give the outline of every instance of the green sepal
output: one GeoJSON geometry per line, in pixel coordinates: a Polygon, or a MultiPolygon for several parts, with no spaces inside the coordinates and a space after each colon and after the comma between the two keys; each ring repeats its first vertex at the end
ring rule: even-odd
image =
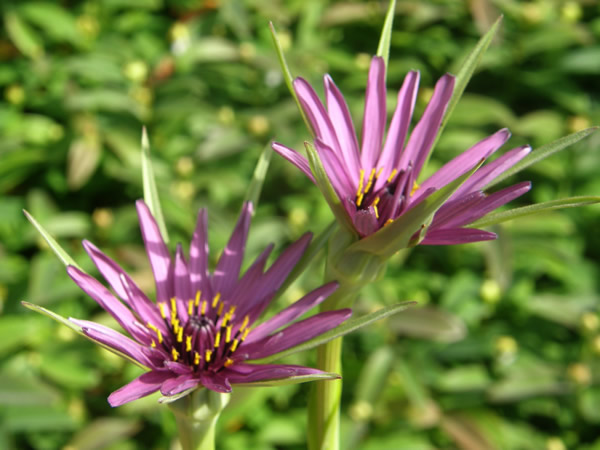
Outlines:
{"type": "Polygon", "coordinates": [[[289,356],[298,352],[305,351],[326,343],[335,339],[343,336],[384,318],[402,311],[411,306],[417,303],[413,301],[408,301],[383,308],[376,311],[357,318],[352,318],[346,321],[337,327],[310,340],[291,348],[278,353],[253,362],[262,363],[266,363],[289,356]]]}
{"type": "Polygon", "coordinates": [[[373,253],[388,259],[399,250],[415,245],[411,240],[414,234],[418,232],[423,236],[435,213],[470,176],[483,164],[483,160],[468,172],[435,192],[389,224],[372,234],[351,245],[346,252],[349,258],[352,253],[373,253]]]}
{"type": "Polygon", "coordinates": [[[531,215],[553,210],[559,209],[576,207],[600,203],[600,196],[580,196],[561,199],[521,207],[499,212],[491,213],[472,223],[469,227],[477,228],[484,227],[531,215]]]}
{"type": "Polygon", "coordinates": [[[383,58],[386,67],[387,69],[388,63],[390,50],[391,36],[392,32],[396,6],[396,0],[391,0],[389,4],[381,34],[377,50],[377,56],[383,58]]]}
{"type": "Polygon", "coordinates": [[[252,202],[254,207],[252,211],[256,211],[262,188],[270,162],[273,151],[270,143],[265,146],[265,147],[261,153],[255,168],[252,179],[246,193],[245,200],[247,202],[252,202]]]}
{"type": "Polygon", "coordinates": [[[344,228],[355,234],[354,228],[346,211],[340,201],[331,183],[323,166],[317,151],[311,143],[305,142],[309,164],[317,185],[324,197],[337,220],[344,228]]]}
{"type": "Polygon", "coordinates": [[[73,259],[58,243],[46,229],[27,211],[23,209],[23,212],[28,220],[34,226],[44,239],[55,254],[65,266],[71,265],[81,270],[79,266],[73,259]]]}
{"type": "Polygon", "coordinates": [[[235,386],[244,387],[266,387],[283,386],[314,381],[322,381],[326,380],[341,379],[340,375],[333,373],[322,373],[320,374],[300,375],[277,379],[269,380],[264,380],[247,383],[236,383],[235,386]]]}
{"type": "Polygon", "coordinates": [[[516,164],[498,176],[485,187],[485,190],[503,181],[509,177],[538,162],[578,142],[598,130],[599,127],[591,127],[575,133],[565,136],[534,150],[516,164]]]}
{"type": "Polygon", "coordinates": [[[162,236],[165,243],[168,244],[169,238],[158,196],[158,192],[150,155],[150,147],[147,132],[144,126],[142,130],[141,149],[141,157],[144,201],[149,208],[159,227],[162,236]]]}

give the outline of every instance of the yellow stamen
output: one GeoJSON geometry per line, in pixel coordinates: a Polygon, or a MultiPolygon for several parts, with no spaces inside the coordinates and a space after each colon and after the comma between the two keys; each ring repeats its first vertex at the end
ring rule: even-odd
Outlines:
{"type": "Polygon", "coordinates": [[[225,367],[227,367],[231,366],[234,362],[231,358],[227,358],[227,359],[224,364],[225,367]]]}
{"type": "Polygon", "coordinates": [[[231,340],[232,326],[227,326],[226,331],[226,343],[229,343],[231,340]]]}
{"type": "Polygon", "coordinates": [[[235,352],[239,343],[239,340],[235,338],[230,349],[232,353],[235,352]]]}
{"type": "Polygon", "coordinates": [[[244,318],[243,322],[239,330],[241,333],[246,328],[249,322],[249,317],[247,314],[244,318]]]}
{"type": "Polygon", "coordinates": [[[360,207],[363,199],[363,194],[360,194],[357,199],[356,204],[359,208],[360,207]]]}
{"type": "Polygon", "coordinates": [[[161,316],[163,319],[167,319],[166,318],[165,303],[159,303],[159,307],[161,316]]]}
{"type": "Polygon", "coordinates": [[[373,180],[375,175],[375,171],[374,167],[371,171],[367,184],[367,185],[364,190],[364,194],[367,194],[369,191],[373,183],[373,180]]]}
{"type": "Polygon", "coordinates": [[[193,307],[194,303],[193,300],[190,299],[188,302],[188,315],[192,315],[193,311],[193,307]]]}
{"type": "Polygon", "coordinates": [[[177,306],[175,297],[173,297],[170,299],[171,307],[171,314],[172,316],[177,314],[177,306]]]}
{"type": "Polygon", "coordinates": [[[177,342],[182,342],[183,340],[183,329],[181,326],[178,330],[177,335],[177,342]]]}
{"type": "Polygon", "coordinates": [[[200,361],[201,358],[199,353],[198,352],[194,352],[194,365],[199,365],[200,361]]]}
{"type": "Polygon", "coordinates": [[[213,297],[212,308],[215,308],[217,305],[219,301],[221,296],[220,292],[217,292],[214,298],[213,297]]]}
{"type": "Polygon", "coordinates": [[[393,219],[389,219],[385,222],[384,226],[386,226],[392,223],[393,223],[394,220],[393,219]]]}
{"type": "Polygon", "coordinates": [[[156,348],[156,344],[154,340],[152,340],[151,345],[152,348],[156,348]]]}
{"type": "Polygon", "coordinates": [[[397,173],[398,172],[397,169],[393,169],[390,175],[387,179],[387,182],[390,183],[391,183],[393,179],[397,173]]]}
{"type": "Polygon", "coordinates": [[[420,187],[416,181],[415,181],[410,195],[412,196],[420,187]]]}
{"type": "Polygon", "coordinates": [[[156,331],[159,344],[162,344],[163,340],[162,334],[160,330],[157,329],[156,331]]]}
{"type": "Polygon", "coordinates": [[[217,314],[219,317],[222,313],[225,305],[222,301],[219,305],[218,312],[217,310],[217,314]]]}
{"type": "Polygon", "coordinates": [[[376,197],[372,203],[373,206],[377,206],[378,205],[380,201],[380,197],[376,197]]]}
{"type": "Polygon", "coordinates": [[[360,169],[359,182],[359,184],[356,195],[357,199],[360,195],[361,197],[363,187],[364,179],[364,173],[365,173],[364,169],[360,169]]]}
{"type": "Polygon", "coordinates": [[[381,167],[377,172],[375,175],[375,179],[378,179],[381,174],[383,170],[383,167],[381,167]]]}
{"type": "Polygon", "coordinates": [[[212,354],[212,351],[207,349],[205,353],[205,360],[207,363],[210,362],[212,354]]]}
{"type": "Polygon", "coordinates": [[[234,315],[236,308],[236,306],[234,305],[232,306],[231,306],[228,312],[228,313],[230,317],[230,318],[234,315]]]}
{"type": "Polygon", "coordinates": [[[190,352],[192,348],[191,339],[192,341],[192,336],[186,336],[186,351],[190,352]]]}
{"type": "Polygon", "coordinates": [[[241,340],[243,342],[245,340],[249,333],[251,329],[250,328],[246,328],[248,329],[245,329],[242,335],[241,340]]]}
{"type": "Polygon", "coordinates": [[[173,331],[174,333],[178,333],[180,327],[179,324],[179,320],[175,318],[176,319],[172,319],[171,324],[172,322],[173,331]]]}
{"type": "Polygon", "coordinates": [[[199,289],[196,293],[195,300],[194,304],[195,304],[196,307],[198,307],[200,302],[201,292],[199,289]]]}
{"type": "Polygon", "coordinates": [[[179,356],[179,354],[175,348],[172,348],[172,353],[173,361],[177,361],[179,356]]]}
{"type": "Polygon", "coordinates": [[[204,316],[206,312],[207,305],[207,301],[205,299],[202,303],[201,310],[201,315],[204,316]]]}
{"type": "Polygon", "coordinates": [[[158,331],[158,328],[154,325],[152,323],[148,322],[147,325],[147,327],[156,332],[158,331]]]}
{"type": "Polygon", "coordinates": [[[222,322],[221,327],[226,327],[228,323],[231,318],[230,313],[229,315],[229,311],[228,313],[226,313],[224,317],[222,322]]]}
{"type": "Polygon", "coordinates": [[[371,205],[373,206],[375,214],[377,219],[379,219],[379,214],[377,206],[375,204],[371,205]]]}
{"type": "Polygon", "coordinates": [[[214,347],[217,348],[218,348],[220,344],[221,334],[222,333],[218,332],[217,333],[215,337],[214,347]]]}

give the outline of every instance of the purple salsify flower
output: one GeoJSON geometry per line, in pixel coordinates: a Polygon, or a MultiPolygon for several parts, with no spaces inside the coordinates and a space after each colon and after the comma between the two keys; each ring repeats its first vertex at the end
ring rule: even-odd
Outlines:
{"type": "Polygon", "coordinates": [[[272,250],[272,245],[262,252],[240,279],[240,272],[252,211],[252,203],[246,203],[231,237],[212,274],[208,270],[207,211],[200,210],[187,261],[180,244],[172,258],[163,240],[156,222],[145,203],[140,200],[136,204],[143,238],[156,283],[156,303],[150,300],[119,265],[88,241],[82,244],[99,271],[121,300],[116,297],[100,282],[73,266],[68,267],[68,273],[78,286],[114,317],[131,338],[94,322],[72,319],[90,339],[110,348],[150,370],[110,395],[108,399],[112,406],[122,405],[160,390],[163,395],[172,396],[196,387],[203,387],[222,393],[231,392],[231,384],[242,384],[307,375],[324,374],[319,370],[295,365],[259,364],[248,363],[286,350],[336,327],[351,315],[350,309],[323,312],[294,323],[290,323],[321,302],[337,289],[335,281],[316,289],[268,320],[254,327],[254,323],[268,305],[305,251],[312,237],[308,233],[287,248],[266,271],[265,264],[272,250]]]}
{"type": "MultiPolygon", "coordinates": [[[[437,82],[431,99],[421,119],[407,138],[418,90],[419,73],[415,71],[408,73],[398,94],[398,102],[384,141],[386,112],[385,64],[381,57],[373,57],[367,83],[362,132],[362,144],[360,148],[346,102],[329,75],[324,76],[325,107],[307,81],[298,77],[294,82],[294,89],[314,132],[314,145],[327,176],[345,211],[349,223],[361,238],[371,235],[401,216],[435,192],[473,169],[505,143],[511,135],[507,129],[503,129],[483,140],[449,162],[419,185],[416,181],[431,150],[452,94],[455,80],[452,75],[446,74],[437,82]]],[[[464,227],[497,208],[527,192],[532,185],[528,182],[519,183],[489,195],[481,192],[488,183],[518,162],[532,150],[524,145],[509,151],[492,162],[477,169],[437,211],[427,229],[421,244],[448,245],[494,239],[496,234],[486,231],[464,227]]],[[[294,150],[279,143],[273,143],[273,149],[294,164],[315,183],[315,177],[306,158],[294,150]]]]}

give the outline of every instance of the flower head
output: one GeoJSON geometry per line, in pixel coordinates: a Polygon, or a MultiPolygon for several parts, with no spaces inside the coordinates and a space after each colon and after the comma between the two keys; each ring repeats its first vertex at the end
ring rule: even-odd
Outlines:
{"type": "MultiPolygon", "coordinates": [[[[505,128],[478,143],[446,164],[422,183],[417,185],[417,180],[432,148],[454,88],[454,76],[446,74],[437,82],[431,99],[422,117],[407,138],[418,90],[419,72],[409,72],[398,94],[398,102],[385,138],[386,124],[386,106],[385,65],[382,58],[374,57],[371,62],[366,91],[361,144],[360,148],[346,101],[329,75],[324,76],[325,106],[312,88],[302,77],[294,80],[294,89],[314,132],[314,146],[330,183],[343,206],[341,219],[350,226],[361,239],[374,234],[396,220],[440,190],[477,167],[508,140],[510,133],[505,128]]],[[[419,243],[443,245],[478,241],[496,238],[494,233],[464,227],[493,210],[528,191],[531,183],[520,183],[490,195],[482,193],[486,185],[529,153],[531,149],[525,146],[511,150],[492,162],[479,168],[437,209],[424,234],[418,237],[419,243]]],[[[306,158],[294,150],[274,142],[273,148],[299,168],[315,183],[316,179],[306,158]]],[[[421,223],[411,232],[418,233],[421,223]]]]}
{"type": "Polygon", "coordinates": [[[350,309],[325,312],[294,323],[290,323],[321,302],[337,288],[337,283],[329,283],[311,292],[270,319],[256,326],[255,322],[272,299],[303,254],[311,238],[310,233],[305,235],[285,250],[266,271],[265,265],[273,246],[264,250],[240,278],[240,272],[252,211],[252,203],[246,203],[230,239],[211,274],[208,267],[207,212],[201,209],[187,260],[180,244],[172,258],[163,240],[156,222],[145,203],[140,200],[136,205],[146,250],[156,283],[156,303],[150,300],[119,265],[88,241],[83,242],[85,250],[120,300],[98,281],[75,267],[68,266],[68,273],[78,286],[114,317],[131,338],[99,324],[85,320],[69,319],[81,327],[86,336],[150,370],[110,395],[109,402],[112,406],[120,405],[160,390],[163,395],[172,396],[193,388],[202,386],[217,392],[230,393],[232,384],[243,384],[299,376],[324,374],[318,370],[295,365],[251,364],[247,362],[281,352],[337,326],[351,315],[350,309]]]}

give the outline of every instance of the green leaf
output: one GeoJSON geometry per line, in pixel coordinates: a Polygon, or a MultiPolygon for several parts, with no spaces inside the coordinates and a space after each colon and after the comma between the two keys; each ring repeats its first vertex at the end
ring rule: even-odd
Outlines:
{"type": "Polygon", "coordinates": [[[580,196],[554,200],[546,202],[489,214],[469,225],[469,227],[480,228],[526,216],[548,211],[559,209],[576,207],[600,203],[600,196],[580,196]]]}
{"type": "Polygon", "coordinates": [[[435,213],[445,202],[482,164],[483,160],[468,172],[435,192],[388,225],[383,227],[375,233],[364,238],[351,245],[346,252],[366,252],[390,257],[399,250],[411,246],[411,237],[421,229],[421,236],[435,213]]]}
{"type": "Polygon", "coordinates": [[[316,136],[302,108],[293,86],[293,77],[285,59],[284,52],[272,22],[269,22],[269,26],[272,38],[278,57],[280,65],[286,85],[296,103],[304,122],[312,137],[316,136]]]}
{"type": "Polygon", "coordinates": [[[353,234],[357,234],[346,211],[342,205],[329,179],[318,154],[313,145],[308,142],[305,142],[309,164],[317,185],[324,196],[338,222],[353,234]]]}
{"type": "Polygon", "coordinates": [[[265,147],[260,156],[254,171],[252,180],[251,181],[246,194],[245,201],[250,201],[254,206],[254,211],[256,210],[264,181],[270,162],[273,151],[270,142],[265,147]]]}
{"type": "MultiPolygon", "coordinates": [[[[484,36],[480,39],[475,47],[469,54],[459,70],[456,76],[455,84],[452,96],[449,102],[445,113],[432,147],[434,149],[454,109],[458,103],[466,87],[474,73],[488,47],[491,43],[502,19],[501,15],[484,36]]],[[[425,162],[424,167],[425,167],[432,152],[430,152],[425,162]]]]}
{"type": "Polygon", "coordinates": [[[150,147],[146,128],[144,127],[142,131],[142,171],[143,183],[144,201],[148,206],[158,225],[164,241],[168,244],[169,239],[160,203],[154,174],[150,157],[150,147]]]}
{"type": "Polygon", "coordinates": [[[321,374],[317,374],[293,376],[285,378],[269,380],[265,380],[247,383],[236,384],[236,386],[245,387],[264,387],[283,386],[313,381],[318,381],[340,379],[340,375],[332,373],[323,373],[321,374]]]}
{"type": "Polygon", "coordinates": [[[35,59],[42,55],[44,51],[40,37],[37,34],[29,25],[25,23],[19,15],[15,11],[5,13],[4,22],[8,36],[21,53],[31,58],[35,59]]]}
{"type": "Polygon", "coordinates": [[[25,210],[23,210],[24,214],[42,236],[52,250],[61,261],[65,265],[71,265],[76,267],[80,269],[78,265],[71,257],[41,225],[25,210]]]}
{"type": "Polygon", "coordinates": [[[485,187],[487,189],[501,182],[511,176],[536,163],[572,145],[588,136],[598,130],[599,127],[593,127],[565,136],[541,147],[533,151],[528,155],[512,167],[504,172],[485,187]]]}
{"type": "Polygon", "coordinates": [[[276,354],[253,362],[265,363],[286,357],[293,354],[313,348],[350,333],[365,326],[369,325],[374,322],[402,311],[417,303],[411,300],[401,303],[383,308],[376,311],[357,318],[353,318],[346,321],[339,326],[323,334],[292,348],[276,354]]]}
{"type": "Polygon", "coordinates": [[[396,5],[396,0],[391,0],[389,4],[384,23],[380,39],[377,50],[377,56],[382,57],[384,60],[386,68],[388,65],[390,44],[396,5]]]}

